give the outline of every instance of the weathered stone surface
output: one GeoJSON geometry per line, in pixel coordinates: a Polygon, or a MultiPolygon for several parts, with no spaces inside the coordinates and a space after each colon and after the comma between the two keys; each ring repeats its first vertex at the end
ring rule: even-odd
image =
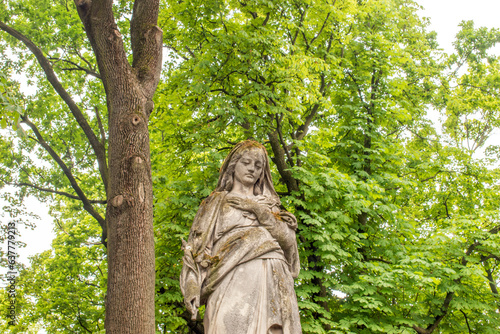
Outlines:
{"type": "Polygon", "coordinates": [[[264,147],[255,141],[244,141],[235,146],[226,159],[221,169],[217,188],[200,206],[191,229],[188,242],[183,241],[184,261],[180,281],[187,308],[196,319],[199,305],[206,305],[204,324],[206,334],[260,334],[275,333],[292,334],[301,333],[301,329],[293,278],[297,277],[299,270],[299,262],[295,232],[297,224],[296,219],[291,213],[280,209],[280,201],[272,182],[267,153],[264,147]]]}

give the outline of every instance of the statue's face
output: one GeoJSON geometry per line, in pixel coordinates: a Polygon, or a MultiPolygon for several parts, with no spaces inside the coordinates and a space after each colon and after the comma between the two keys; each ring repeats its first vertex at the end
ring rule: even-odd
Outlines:
{"type": "Polygon", "coordinates": [[[244,152],[242,156],[238,161],[235,167],[234,176],[234,180],[246,186],[250,186],[254,185],[261,175],[263,170],[264,160],[261,152],[257,149],[252,149],[244,152]]]}

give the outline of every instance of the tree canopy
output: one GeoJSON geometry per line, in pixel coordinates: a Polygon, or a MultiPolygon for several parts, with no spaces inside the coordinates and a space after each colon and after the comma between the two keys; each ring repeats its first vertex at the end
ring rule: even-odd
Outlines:
{"type": "MultiPolygon", "coordinates": [[[[454,44],[455,53],[448,55],[439,49],[434,32],[428,31],[426,20],[418,16],[419,3],[409,0],[367,1],[167,0],[160,2],[158,25],[163,31],[163,70],[149,121],[156,265],[155,326],[159,333],[204,333],[201,321],[192,321],[183,306],[178,280],[181,267],[181,239],[186,237],[200,202],[214,190],[222,161],[234,144],[250,137],[263,143],[270,154],[275,185],[285,207],[297,217],[301,271],[296,288],[304,333],[497,333],[500,327],[498,284],[500,254],[499,189],[499,146],[491,140],[500,126],[499,57],[490,51],[500,40],[500,30],[474,27],[473,22],[462,22],[454,44]]],[[[80,111],[106,154],[111,137],[106,82],[72,1],[9,1],[0,3],[0,30],[14,29],[32,43],[23,43],[11,33],[0,32],[1,78],[1,186],[14,185],[17,191],[3,196],[14,205],[30,194],[47,203],[56,222],[56,235],[51,250],[33,257],[18,277],[18,324],[13,328],[3,319],[0,326],[15,333],[31,333],[43,327],[48,332],[96,333],[103,331],[109,256],[100,219],[115,196],[108,196],[106,174],[91,140],[52,81],[57,80],[80,111]],[[21,73],[36,92],[22,94],[16,74],[21,73]],[[44,58],[53,78],[45,70],[39,57],[44,58]],[[77,193],[68,171],[84,196],[77,193]]],[[[134,9],[129,1],[117,1],[112,11],[130,63],[142,51],[134,47],[131,19],[134,9]]],[[[129,163],[136,169],[139,159],[129,163]]]]}

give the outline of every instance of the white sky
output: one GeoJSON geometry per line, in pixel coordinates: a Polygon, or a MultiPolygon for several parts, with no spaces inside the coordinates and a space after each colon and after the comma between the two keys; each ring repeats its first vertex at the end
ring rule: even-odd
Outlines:
{"type": "Polygon", "coordinates": [[[453,53],[453,48],[452,43],[459,30],[458,24],[462,21],[473,20],[476,27],[500,28],[500,21],[499,17],[500,9],[500,0],[414,0],[424,7],[421,16],[430,18],[431,23],[429,29],[437,32],[437,38],[440,46],[448,53],[453,53]]]}
{"type": "MultiPolygon", "coordinates": [[[[490,28],[500,28],[500,21],[499,17],[500,9],[500,0],[416,0],[425,8],[421,13],[422,16],[429,17],[431,21],[429,29],[436,31],[439,44],[447,53],[453,52],[452,43],[456,34],[459,30],[458,25],[462,20],[473,20],[476,27],[484,26],[490,28]]],[[[53,227],[52,219],[48,214],[48,210],[44,205],[39,203],[32,198],[27,206],[31,208],[41,217],[41,220],[36,222],[37,227],[33,230],[22,228],[20,239],[27,244],[27,248],[19,250],[21,262],[28,264],[27,257],[51,248],[50,247],[51,241],[54,235],[52,231],[53,227]]]]}

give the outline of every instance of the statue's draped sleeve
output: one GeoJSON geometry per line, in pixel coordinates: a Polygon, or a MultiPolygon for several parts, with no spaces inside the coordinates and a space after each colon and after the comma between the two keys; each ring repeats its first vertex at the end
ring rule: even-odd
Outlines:
{"type": "Polygon", "coordinates": [[[293,278],[297,278],[300,270],[300,266],[296,236],[297,221],[294,215],[289,212],[281,209],[278,214],[273,214],[272,223],[268,224],[265,224],[265,227],[273,237],[279,244],[284,253],[291,274],[293,278]]]}
{"type": "Polygon", "coordinates": [[[188,309],[192,309],[189,303],[196,297],[199,297],[201,293],[201,287],[206,276],[207,268],[211,257],[210,250],[213,237],[213,233],[220,209],[221,204],[227,192],[218,192],[211,195],[202,202],[195,217],[192,225],[187,243],[183,242],[184,255],[183,258],[183,266],[180,278],[180,287],[184,296],[184,300],[188,309]]]}
{"type": "Polygon", "coordinates": [[[281,243],[279,235],[277,239],[281,246],[285,254],[286,259],[289,265],[290,271],[293,278],[297,278],[299,274],[300,268],[300,262],[299,257],[296,237],[297,221],[295,216],[289,212],[282,210],[280,212],[280,216],[277,220],[278,226],[282,224],[283,237],[282,238],[285,242],[281,243]]]}

